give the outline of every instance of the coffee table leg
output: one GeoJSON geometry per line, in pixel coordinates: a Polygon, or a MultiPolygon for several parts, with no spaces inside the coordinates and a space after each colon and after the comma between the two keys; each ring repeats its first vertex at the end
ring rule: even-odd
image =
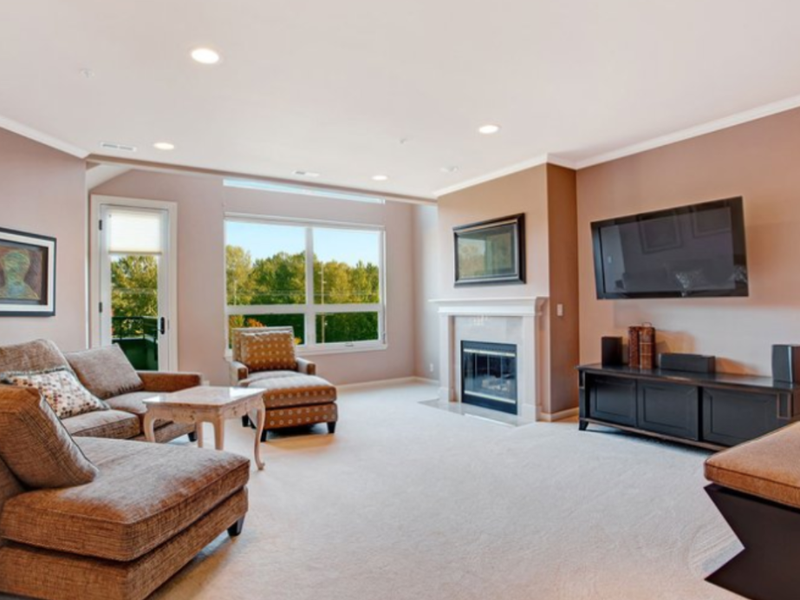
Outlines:
{"type": "Polygon", "coordinates": [[[259,470],[264,470],[264,463],[261,457],[261,438],[265,423],[265,410],[262,408],[257,410],[257,426],[255,434],[254,453],[257,466],[259,470]]]}
{"type": "Polygon", "coordinates": [[[215,448],[220,451],[224,449],[224,444],[225,434],[224,423],[225,423],[224,419],[218,418],[213,421],[215,433],[215,448]]]}
{"type": "Polygon", "coordinates": [[[154,426],[155,418],[153,414],[148,410],[145,414],[143,424],[143,426],[145,437],[148,442],[155,443],[156,441],[154,433],[154,426]]]}
{"type": "Polygon", "coordinates": [[[204,448],[203,426],[203,422],[198,420],[196,423],[197,443],[197,448],[204,448]]]}

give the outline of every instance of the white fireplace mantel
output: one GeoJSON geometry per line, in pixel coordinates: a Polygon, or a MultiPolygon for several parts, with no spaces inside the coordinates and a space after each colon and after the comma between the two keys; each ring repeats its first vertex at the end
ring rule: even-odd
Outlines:
{"type": "Polygon", "coordinates": [[[518,381],[518,402],[519,416],[531,420],[537,420],[540,414],[539,389],[540,382],[538,349],[539,345],[539,319],[543,313],[547,298],[542,297],[488,298],[447,298],[429,300],[437,306],[440,317],[440,399],[452,402],[461,402],[461,377],[460,342],[464,339],[501,343],[514,343],[517,347],[518,381]]]}

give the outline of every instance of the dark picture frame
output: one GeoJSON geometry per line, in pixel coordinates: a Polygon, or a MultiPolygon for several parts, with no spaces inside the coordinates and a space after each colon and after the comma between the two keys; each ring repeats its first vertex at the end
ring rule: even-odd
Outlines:
{"type": "Polygon", "coordinates": [[[525,214],[518,214],[510,216],[453,227],[454,237],[455,286],[474,285],[524,284],[526,280],[525,249],[525,214]]]}
{"type": "Polygon", "coordinates": [[[46,317],[55,315],[55,278],[56,256],[56,238],[4,228],[0,228],[0,316],[17,316],[46,317]]]}

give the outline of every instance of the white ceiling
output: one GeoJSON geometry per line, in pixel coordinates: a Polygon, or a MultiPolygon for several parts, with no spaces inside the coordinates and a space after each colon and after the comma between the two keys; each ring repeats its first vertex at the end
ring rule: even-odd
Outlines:
{"type": "Polygon", "coordinates": [[[800,1],[783,0],[355,0],[2,0],[0,31],[0,121],[84,154],[93,153],[291,179],[294,169],[320,172],[317,182],[425,196],[551,155],[568,164],[582,166],[632,145],[780,101],[779,109],[800,104],[800,35],[800,1]],[[197,65],[187,56],[195,46],[212,46],[225,57],[214,67],[197,65]],[[138,146],[136,154],[102,150],[101,140],[138,146]],[[486,122],[504,126],[498,135],[481,137],[475,129],[486,122]],[[152,149],[153,142],[172,141],[178,148],[169,154],[152,149]],[[388,173],[390,181],[376,184],[371,175],[388,173]],[[441,167],[458,165],[457,173],[443,173],[441,167]],[[92,69],[96,76],[86,79],[80,70],[92,69]]]}

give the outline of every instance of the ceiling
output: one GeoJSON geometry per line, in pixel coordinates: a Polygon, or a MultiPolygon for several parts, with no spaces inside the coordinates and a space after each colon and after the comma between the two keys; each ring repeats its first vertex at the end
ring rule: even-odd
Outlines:
{"type": "Polygon", "coordinates": [[[544,158],[578,167],[626,152],[626,148],[776,102],[774,110],[800,105],[800,2],[793,0],[463,0],[92,0],[3,1],[0,42],[0,122],[80,155],[97,154],[290,179],[295,169],[319,172],[314,182],[428,197],[544,158]],[[206,45],[221,52],[222,63],[205,67],[189,59],[191,49],[206,45]],[[136,153],[103,150],[101,141],[137,146],[136,153]],[[501,124],[500,133],[480,136],[476,128],[487,123],[501,124]],[[158,141],[171,141],[177,149],[166,153],[151,146],[158,141]],[[385,183],[371,180],[376,173],[390,176],[385,183]]]}

